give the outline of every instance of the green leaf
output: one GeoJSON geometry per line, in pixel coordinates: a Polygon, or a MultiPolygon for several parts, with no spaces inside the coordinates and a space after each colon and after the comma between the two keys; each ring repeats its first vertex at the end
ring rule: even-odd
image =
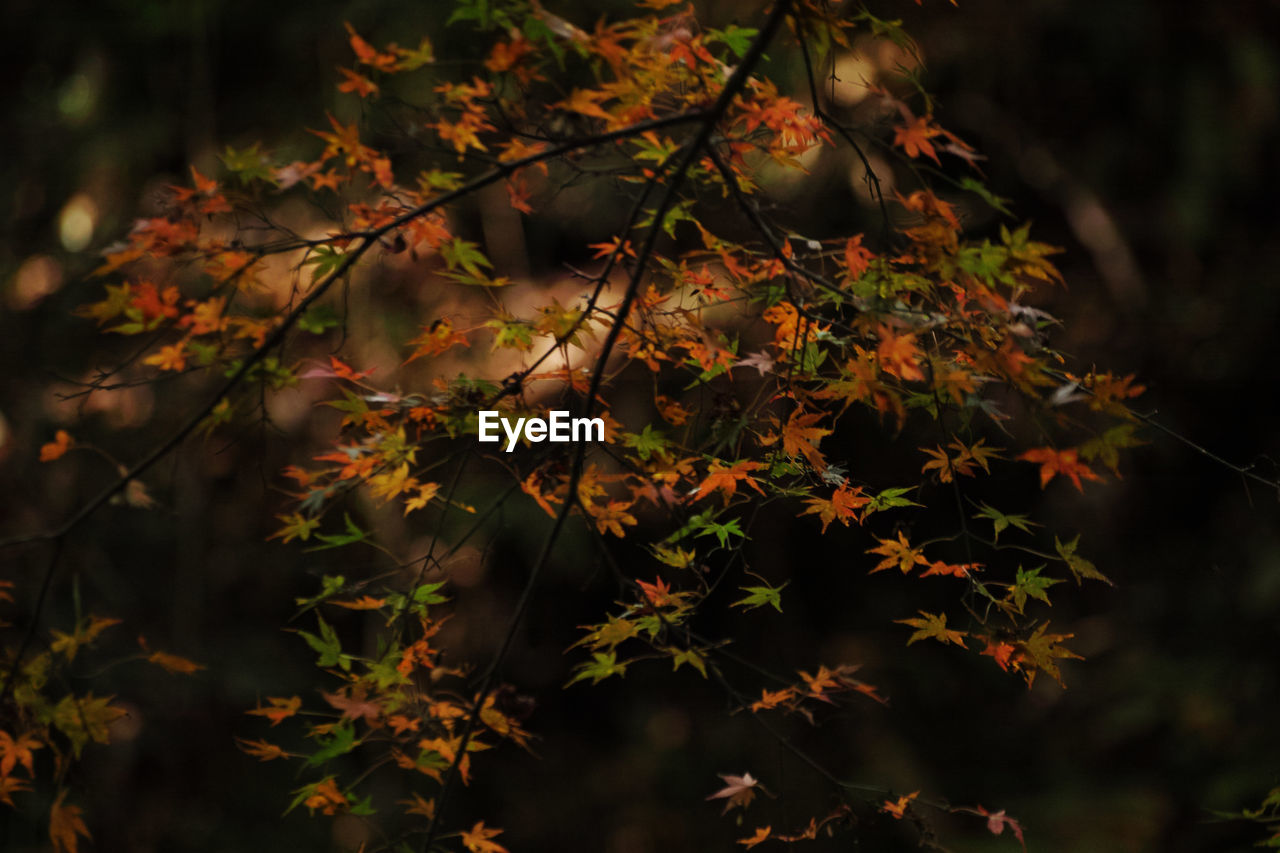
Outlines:
{"type": "Polygon", "coordinates": [[[767,585],[761,586],[739,587],[749,595],[735,602],[730,606],[742,606],[750,610],[760,606],[767,605],[773,606],[778,612],[782,612],[780,601],[780,592],[790,582],[788,581],[777,587],[772,587],[767,585]]]}
{"type": "Polygon", "coordinates": [[[329,305],[315,305],[308,310],[297,322],[298,329],[317,335],[323,334],[329,329],[340,325],[340,319],[335,311],[329,305]]]}
{"type": "Polygon", "coordinates": [[[998,542],[999,534],[1011,526],[1030,534],[1030,526],[1040,526],[1029,520],[1028,516],[1019,514],[1005,514],[984,503],[980,504],[980,511],[972,517],[977,518],[992,520],[994,529],[994,541],[998,542]]]}
{"type": "Polygon", "coordinates": [[[1012,212],[1008,207],[1010,200],[993,194],[985,184],[970,176],[966,176],[960,180],[960,188],[974,193],[984,200],[990,207],[1006,216],[1013,216],[1012,212]]]}
{"type": "Polygon", "coordinates": [[[723,524],[712,521],[706,521],[701,524],[701,530],[695,535],[699,537],[714,534],[722,547],[728,547],[728,542],[730,535],[746,538],[739,525],[739,520],[735,518],[723,524]]]}
{"type": "Polygon", "coordinates": [[[912,491],[917,487],[894,487],[883,490],[871,499],[864,510],[864,516],[879,511],[910,506],[920,506],[922,505],[903,496],[912,491]]]}
{"type": "Polygon", "coordinates": [[[492,268],[492,264],[479,248],[478,244],[455,237],[440,246],[439,251],[449,270],[454,270],[460,267],[474,277],[484,278],[481,267],[492,268]]]}
{"type": "Polygon", "coordinates": [[[566,687],[576,682],[590,678],[593,685],[612,675],[624,676],[627,663],[617,663],[616,652],[610,651],[608,652],[597,652],[593,654],[593,661],[580,664],[575,668],[573,677],[566,683],[566,687]]]}
{"type": "Polygon", "coordinates": [[[1062,580],[1045,577],[1041,577],[1040,572],[1046,567],[1042,565],[1034,569],[1026,570],[1019,566],[1014,584],[1010,591],[1015,608],[1021,613],[1028,597],[1043,601],[1047,604],[1051,604],[1046,590],[1062,580]]]}
{"type": "Polygon", "coordinates": [[[320,628],[320,637],[305,631],[297,632],[319,656],[317,665],[323,667],[338,666],[345,671],[350,669],[352,660],[350,655],[344,654],[341,650],[341,644],[333,628],[321,617],[317,616],[317,620],[320,628]]]}
{"type": "Polygon", "coordinates": [[[315,546],[305,549],[306,552],[322,551],[368,540],[368,533],[357,526],[348,514],[344,513],[345,533],[341,534],[315,534],[315,538],[325,544],[315,546]]]}
{"type": "Polygon", "coordinates": [[[640,434],[629,433],[624,436],[624,442],[626,446],[635,449],[638,455],[645,461],[649,461],[652,455],[659,454],[664,456],[669,443],[666,439],[663,432],[652,428],[652,424],[647,424],[640,434]]]}
{"type": "Polygon", "coordinates": [[[739,60],[743,57],[758,34],[758,30],[753,28],[744,28],[731,24],[723,30],[708,30],[708,41],[718,41],[724,44],[739,60]]]}
{"type": "Polygon", "coordinates": [[[260,180],[275,185],[277,182],[270,167],[267,155],[259,150],[259,143],[255,143],[248,148],[238,151],[231,146],[227,146],[221,158],[228,171],[235,175],[241,183],[246,185],[255,180],[260,180]]]}
{"type": "Polygon", "coordinates": [[[1111,580],[1098,570],[1092,562],[1075,553],[1080,536],[1078,535],[1069,542],[1063,543],[1055,535],[1055,548],[1072,573],[1078,584],[1085,578],[1100,580],[1110,585],[1114,585],[1111,580]]]}
{"type": "Polygon", "coordinates": [[[354,727],[350,720],[344,720],[333,728],[329,737],[319,736],[316,739],[321,748],[306,758],[306,763],[311,766],[319,766],[336,757],[350,752],[356,744],[354,727]]]}
{"type": "Polygon", "coordinates": [[[296,598],[295,601],[304,611],[341,592],[345,586],[345,577],[341,575],[333,576],[322,576],[322,588],[318,594],[310,598],[296,598]]]}
{"type": "Polygon", "coordinates": [[[687,663],[694,668],[699,671],[704,678],[708,677],[705,662],[701,654],[696,649],[680,649],[675,647],[667,648],[667,651],[672,656],[673,664],[673,671],[678,670],[682,664],[687,663]]]}

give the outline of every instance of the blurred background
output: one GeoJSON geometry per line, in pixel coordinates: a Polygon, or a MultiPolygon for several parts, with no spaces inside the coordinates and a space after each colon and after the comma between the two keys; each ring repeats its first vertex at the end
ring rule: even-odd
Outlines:
{"type": "MultiPolygon", "coordinates": [[[[893,703],[856,705],[813,728],[791,721],[786,731],[843,778],[1007,812],[1023,822],[1031,851],[1217,851],[1246,849],[1262,836],[1254,826],[1213,821],[1211,811],[1255,805],[1280,779],[1280,535],[1276,496],[1167,435],[1148,430],[1104,488],[1035,490],[1032,477],[1012,483],[1040,502],[1033,516],[1081,536],[1080,549],[1117,583],[1059,593],[1052,622],[1088,660],[1065,664],[1066,691],[1042,679],[1031,692],[977,655],[904,644],[899,619],[923,605],[917,595],[848,560],[872,542],[856,529],[817,540],[812,523],[779,516],[746,546],[753,570],[775,580],[790,577],[785,614],[741,613],[704,629],[738,637],[737,652],[782,672],[851,660],[893,703]]],[[[1181,435],[1267,477],[1280,477],[1275,335],[1280,326],[1280,28],[1272,1],[1185,5],[1134,0],[961,0],[959,8],[937,1],[879,5],[916,37],[939,122],[979,148],[990,185],[1058,256],[1068,287],[1042,291],[1035,303],[1064,321],[1052,340],[1082,370],[1094,364],[1137,376],[1149,389],[1138,406],[1181,435]]],[[[326,109],[351,118],[358,106],[335,90],[337,64],[349,64],[343,20],[377,44],[429,35],[446,56],[479,49],[465,27],[443,28],[447,5],[322,0],[275,9],[241,0],[8,1],[0,179],[0,537],[55,524],[110,480],[113,465],[90,454],[39,467],[35,450],[62,427],[132,461],[175,425],[203,385],[189,379],[68,398],[89,375],[129,354],[71,311],[100,292],[86,277],[100,253],[194,163],[209,175],[224,145],[306,146],[301,128],[322,126],[326,109]]],[[[312,690],[313,656],[282,628],[322,572],[368,572],[355,555],[314,555],[265,541],[286,501],[275,473],[333,438],[335,418],[306,416],[323,387],[279,407],[277,419],[190,443],[147,480],[157,508],[106,507],[70,541],[45,625],[67,628],[79,598],[124,621],[123,655],[133,634],[209,665],[195,677],[164,677],[127,664],[82,675],[132,709],[111,746],[92,748],[72,777],[99,850],[194,851],[355,848],[364,836],[358,821],[280,814],[300,780],[282,762],[260,765],[234,748],[232,738],[269,734],[243,711],[264,697],[312,690]]],[[[560,689],[576,659],[561,653],[616,595],[588,540],[568,538],[529,616],[505,675],[538,705],[530,719],[539,759],[504,749],[455,804],[458,820],[482,815],[512,850],[723,850],[764,822],[783,832],[834,805],[829,790],[740,715],[727,718],[723,693],[655,664],[594,687],[560,689]],[[757,775],[779,799],[755,806],[741,829],[705,800],[726,772],[757,775]]],[[[452,565],[459,608],[445,646],[480,661],[513,598],[546,518],[517,499],[452,565]]],[[[771,186],[789,223],[817,237],[876,225],[858,167],[847,152],[822,154],[807,182],[771,186]]],[[[503,263],[546,288],[616,214],[606,198],[574,198],[580,215],[531,219],[503,263]]],[[[861,43],[838,60],[827,106],[851,117],[866,94],[855,82],[906,60],[883,43],[861,43]]],[[[0,847],[31,851],[48,844],[38,794],[0,810],[0,847]]],[[[951,850],[1015,850],[1016,841],[988,836],[979,819],[942,815],[934,824],[951,850]]],[[[361,296],[367,332],[395,327],[377,312],[425,305],[392,270],[378,295],[361,296]]],[[[829,457],[873,460],[879,429],[856,420],[822,446],[829,457]]],[[[39,548],[4,554],[0,578],[25,583],[47,559],[39,548]]],[[[885,819],[864,828],[875,850],[913,849],[913,836],[885,819]]],[[[625,8],[615,3],[546,3],[582,27],[625,8]]],[[[712,23],[756,20],[742,3],[699,3],[712,23]]],[[[1000,224],[990,209],[967,205],[966,224],[980,235],[1000,224]]],[[[500,479],[480,469],[466,487],[478,504],[500,479]]],[[[768,69],[807,101],[797,66],[768,69]]],[[[915,472],[867,462],[886,486],[915,472]]],[[[395,528],[407,549],[430,531],[395,528]]],[[[354,638],[363,628],[356,614],[338,626],[354,638]]],[[[620,560],[640,567],[642,555],[620,547],[620,560]]],[[[756,690],[748,671],[728,674],[756,690]]]]}

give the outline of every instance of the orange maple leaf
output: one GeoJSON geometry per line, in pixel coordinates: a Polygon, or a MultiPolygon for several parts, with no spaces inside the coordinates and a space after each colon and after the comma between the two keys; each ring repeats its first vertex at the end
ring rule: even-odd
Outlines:
{"type": "Polygon", "coordinates": [[[56,853],[76,853],[78,846],[78,836],[92,838],[83,820],[81,807],[65,805],[63,801],[67,793],[65,789],[59,793],[50,810],[49,835],[56,853]]]}
{"type": "Polygon", "coordinates": [[[461,835],[464,846],[473,853],[508,853],[507,849],[494,841],[490,840],[503,832],[503,829],[492,829],[485,827],[484,822],[479,820],[469,831],[463,831],[461,835]]]}
{"type": "Polygon", "coordinates": [[[824,417],[824,413],[806,413],[798,409],[792,413],[782,431],[783,450],[790,456],[804,456],[815,469],[823,470],[827,467],[824,459],[816,446],[823,436],[831,434],[831,430],[813,426],[824,417]]]}
{"type": "Polygon", "coordinates": [[[1043,447],[1026,451],[1017,458],[1040,464],[1040,481],[1042,490],[1052,478],[1059,474],[1069,477],[1078,491],[1083,491],[1081,478],[1097,482],[1102,478],[1085,464],[1079,461],[1078,449],[1072,448],[1060,451],[1049,447],[1043,447]]]}
{"type": "Polygon", "coordinates": [[[738,839],[736,843],[744,845],[746,849],[750,849],[759,844],[770,837],[771,833],[771,826],[765,826],[763,827],[758,827],[753,835],[746,838],[738,839]]]}
{"type": "Polygon", "coordinates": [[[273,727],[284,719],[297,713],[301,706],[301,699],[297,695],[287,699],[278,697],[268,697],[269,707],[260,707],[247,711],[247,714],[264,716],[270,720],[273,727]]]}
{"type": "Polygon", "coordinates": [[[726,503],[735,493],[739,482],[749,486],[763,496],[765,493],[756,480],[750,476],[750,472],[764,467],[761,463],[744,460],[739,461],[730,466],[726,466],[720,460],[715,460],[709,469],[708,474],[699,487],[695,501],[705,498],[717,490],[723,490],[726,503]]]}
{"type": "Polygon", "coordinates": [[[877,328],[880,341],[877,352],[881,366],[886,372],[905,381],[923,381],[925,376],[920,364],[920,351],[916,345],[916,336],[910,333],[898,335],[889,326],[882,324],[877,328]]]}
{"type": "Polygon", "coordinates": [[[811,498],[806,501],[808,508],[800,515],[811,514],[818,514],[822,523],[822,532],[825,533],[831,521],[838,520],[847,527],[850,521],[861,523],[856,511],[870,503],[871,499],[863,495],[861,486],[849,489],[847,481],[834,491],[830,499],[811,498]]]}
{"type": "Polygon", "coordinates": [[[185,674],[192,674],[205,668],[205,666],[185,658],[165,652],[156,651],[147,656],[147,661],[160,666],[172,673],[185,674]]]}
{"type": "Polygon", "coordinates": [[[55,441],[44,444],[40,449],[39,460],[45,462],[56,460],[67,452],[73,446],[74,442],[68,431],[58,430],[55,435],[55,441]]]}
{"type": "Polygon", "coordinates": [[[902,147],[908,156],[912,158],[917,158],[922,154],[929,157],[940,165],[935,149],[929,140],[940,134],[940,129],[930,126],[930,117],[926,115],[913,119],[905,125],[894,127],[895,135],[893,145],[902,147]]]}
{"type": "Polygon", "coordinates": [[[240,750],[264,762],[281,758],[287,758],[291,755],[279,747],[264,740],[248,740],[236,738],[240,750]]]}
{"type": "Polygon", "coordinates": [[[900,796],[894,801],[888,800],[882,805],[880,810],[891,815],[897,820],[901,820],[910,804],[918,795],[920,791],[914,791],[912,793],[900,796]]]}

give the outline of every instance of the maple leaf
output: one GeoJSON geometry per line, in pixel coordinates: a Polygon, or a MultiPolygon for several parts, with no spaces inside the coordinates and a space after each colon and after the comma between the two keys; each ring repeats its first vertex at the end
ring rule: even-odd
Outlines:
{"type": "Polygon", "coordinates": [[[755,797],[757,787],[764,790],[753,776],[748,772],[740,776],[729,774],[717,774],[725,783],[725,787],[706,797],[706,800],[726,799],[726,803],[722,814],[727,814],[730,809],[736,806],[745,809],[755,797]]]}
{"type": "Polygon", "coordinates": [[[55,435],[55,441],[44,444],[40,449],[39,456],[39,462],[49,462],[58,459],[68,451],[73,445],[74,441],[68,432],[64,430],[58,430],[55,435]]]}
{"type": "Polygon", "coordinates": [[[782,431],[783,450],[788,456],[797,457],[803,455],[815,469],[822,470],[826,468],[825,460],[817,449],[817,444],[823,436],[831,434],[831,430],[813,426],[824,417],[824,413],[804,413],[801,409],[793,411],[782,431]]]}
{"type": "Polygon", "coordinates": [[[969,578],[972,572],[981,570],[982,564],[977,563],[947,564],[941,561],[935,561],[922,573],[921,577],[934,576],[950,576],[960,578],[969,578]]]}
{"type": "Polygon", "coordinates": [[[1010,671],[1009,666],[1013,661],[1013,653],[1018,650],[1010,643],[990,637],[986,637],[987,647],[981,653],[994,659],[997,665],[1006,672],[1010,671]]]}
{"type": "Polygon", "coordinates": [[[1078,584],[1085,578],[1101,580],[1110,585],[1114,585],[1112,581],[1099,571],[1092,562],[1076,554],[1079,538],[1079,534],[1069,542],[1063,543],[1056,535],[1054,540],[1055,548],[1062,559],[1068,566],[1078,584]]]}
{"type": "Polygon", "coordinates": [[[1020,455],[1019,459],[1041,464],[1040,482],[1043,489],[1054,476],[1061,474],[1069,477],[1077,489],[1082,492],[1081,478],[1099,482],[1102,478],[1085,464],[1079,461],[1078,450],[1074,448],[1060,451],[1046,446],[1029,450],[1020,455]]]}
{"type": "Polygon", "coordinates": [[[361,685],[351,689],[350,696],[342,693],[333,694],[321,692],[321,696],[329,704],[336,709],[342,711],[342,719],[365,719],[371,723],[376,723],[381,717],[383,710],[381,705],[366,698],[365,688],[361,685]]]}
{"type": "Polygon", "coordinates": [[[984,518],[992,521],[994,530],[993,541],[998,542],[998,538],[1001,532],[1011,526],[1024,532],[1030,533],[1030,526],[1040,526],[1034,522],[1031,522],[1026,515],[1016,514],[1005,514],[991,507],[984,502],[980,506],[980,511],[972,517],[977,518],[984,518]]]}
{"type": "Polygon", "coordinates": [[[487,828],[483,821],[479,821],[468,831],[463,831],[461,837],[465,847],[473,853],[508,853],[507,849],[491,839],[503,833],[503,829],[487,828]]]}
{"type": "Polygon", "coordinates": [[[363,75],[344,67],[339,66],[338,70],[347,78],[336,86],[340,92],[356,93],[360,98],[365,98],[372,94],[376,94],[379,90],[378,85],[363,75]]]}
{"type": "Polygon", "coordinates": [[[733,602],[731,606],[742,606],[749,610],[765,605],[770,605],[782,613],[780,593],[782,589],[786,587],[789,582],[788,580],[777,587],[763,586],[740,587],[741,590],[749,594],[739,601],[733,602]]]}
{"type": "Polygon", "coordinates": [[[291,755],[279,747],[264,740],[247,740],[236,737],[239,749],[263,762],[281,758],[287,758],[291,755]]]}
{"type": "Polygon", "coordinates": [[[846,480],[833,493],[830,499],[810,498],[806,501],[808,508],[800,514],[818,514],[822,523],[822,532],[825,533],[831,521],[838,520],[847,527],[850,521],[862,523],[856,511],[872,503],[872,499],[863,495],[861,486],[849,489],[846,480]]]}
{"type": "Polygon", "coordinates": [[[718,489],[723,491],[726,504],[735,493],[739,482],[751,487],[762,496],[766,494],[756,480],[750,476],[750,472],[762,469],[764,464],[743,459],[728,466],[719,460],[714,460],[708,471],[708,475],[698,487],[695,502],[708,496],[718,489]]]}
{"type": "Polygon", "coordinates": [[[331,776],[317,783],[303,788],[300,795],[305,797],[303,804],[312,812],[318,808],[326,815],[334,815],[349,808],[349,799],[338,789],[335,778],[331,776]]]}
{"type": "Polygon", "coordinates": [[[8,777],[14,769],[16,765],[21,764],[27,771],[30,776],[34,775],[33,764],[34,760],[33,751],[43,747],[44,743],[29,733],[22,733],[15,739],[8,731],[0,730],[0,779],[8,777]]]}
{"type": "Polygon", "coordinates": [[[1019,644],[1023,653],[1021,661],[1032,664],[1035,668],[1022,668],[1028,687],[1032,686],[1037,669],[1050,675],[1060,686],[1064,686],[1056,660],[1062,659],[1082,659],[1081,656],[1060,645],[1062,641],[1072,638],[1075,634],[1047,634],[1047,622],[1038,627],[1029,638],[1019,644]]]}
{"type": "Polygon", "coordinates": [[[78,806],[63,804],[68,791],[64,789],[59,793],[50,810],[49,833],[55,853],[77,853],[79,835],[91,840],[91,836],[82,818],[82,809],[78,806]]]}
{"type": "Polygon", "coordinates": [[[1010,829],[1025,851],[1026,847],[1022,828],[1017,820],[1008,817],[1003,809],[996,812],[989,812],[980,805],[972,811],[979,816],[986,817],[988,831],[995,835],[1001,835],[1006,827],[1010,829]]]}
{"type": "Polygon", "coordinates": [[[942,644],[954,644],[967,647],[964,639],[966,632],[946,628],[947,614],[932,614],[920,610],[920,618],[900,619],[894,621],[917,629],[906,642],[908,646],[919,640],[931,638],[939,640],[942,644]]]}
{"type": "Polygon", "coordinates": [[[886,800],[880,808],[880,811],[890,814],[897,820],[901,820],[910,804],[918,795],[919,790],[903,795],[894,800],[886,800]]]}
{"type": "Polygon", "coordinates": [[[179,656],[164,652],[157,651],[152,653],[147,657],[147,661],[157,665],[172,673],[181,674],[192,674],[205,668],[205,666],[179,656]]]}
{"type": "Polygon", "coordinates": [[[909,120],[907,124],[894,127],[894,138],[893,145],[902,147],[908,156],[914,159],[922,154],[929,157],[940,165],[934,146],[929,140],[934,137],[938,136],[940,132],[938,128],[930,126],[930,116],[925,115],[909,120]]]}
{"type": "Polygon", "coordinates": [[[1014,583],[1010,589],[1009,594],[1017,611],[1021,614],[1028,597],[1040,600],[1047,604],[1051,604],[1047,592],[1052,585],[1062,582],[1057,579],[1039,576],[1044,567],[1043,565],[1034,569],[1026,570],[1019,565],[1014,583]]]}
{"type": "Polygon", "coordinates": [[[877,353],[882,368],[888,373],[905,381],[923,381],[925,376],[920,363],[921,352],[916,345],[916,337],[913,333],[897,334],[888,325],[882,324],[878,328],[879,343],[877,353]]]}
{"type": "Polygon", "coordinates": [[[788,687],[775,692],[763,688],[761,699],[753,702],[749,709],[755,712],[772,709],[789,702],[796,697],[796,688],[788,687]]]}
{"type": "Polygon", "coordinates": [[[94,616],[90,615],[80,621],[72,635],[56,630],[50,631],[53,638],[50,648],[55,653],[64,654],[69,662],[73,661],[80,648],[92,644],[103,630],[120,623],[121,619],[94,616]]]}
{"type": "Polygon", "coordinates": [[[268,697],[269,706],[257,708],[244,712],[248,714],[263,716],[270,720],[273,727],[284,719],[297,713],[301,706],[301,699],[297,696],[293,696],[286,699],[278,697],[268,697]]]}
{"type": "Polygon", "coordinates": [[[750,354],[732,365],[735,367],[749,367],[757,370],[762,377],[769,373],[774,371],[776,366],[776,360],[765,351],[763,350],[750,354]]]}
{"type": "Polygon", "coordinates": [[[593,661],[580,664],[576,667],[572,678],[566,683],[566,687],[578,681],[590,678],[593,685],[604,679],[613,675],[624,676],[628,662],[618,663],[616,653],[612,650],[608,652],[593,652],[593,661]]]}
{"type": "Polygon", "coordinates": [[[863,234],[858,234],[848,239],[845,249],[845,262],[849,278],[856,281],[870,268],[870,263],[875,257],[874,253],[862,246],[863,234]]]}
{"type": "Polygon", "coordinates": [[[435,813],[434,800],[427,800],[417,793],[413,792],[410,799],[404,800],[398,800],[397,803],[406,806],[405,813],[421,815],[429,819],[433,818],[435,813]]]}
{"type": "Polygon", "coordinates": [[[766,826],[762,827],[758,827],[753,835],[746,838],[738,839],[736,843],[744,845],[746,849],[750,849],[768,839],[771,834],[771,826],[766,826]]]}
{"type": "Polygon", "coordinates": [[[885,558],[868,572],[873,573],[896,566],[905,574],[909,573],[916,564],[928,565],[929,561],[922,555],[923,546],[912,549],[904,533],[899,530],[897,542],[889,539],[877,539],[881,543],[877,548],[868,549],[867,553],[882,554],[885,558]]]}
{"type": "Polygon", "coordinates": [[[15,804],[12,798],[12,794],[30,790],[31,789],[28,783],[20,779],[14,777],[0,776],[0,801],[10,806],[14,806],[15,804]]]}
{"type": "Polygon", "coordinates": [[[583,115],[612,121],[613,117],[598,104],[613,97],[610,93],[583,89],[574,89],[570,97],[552,106],[583,115]]]}

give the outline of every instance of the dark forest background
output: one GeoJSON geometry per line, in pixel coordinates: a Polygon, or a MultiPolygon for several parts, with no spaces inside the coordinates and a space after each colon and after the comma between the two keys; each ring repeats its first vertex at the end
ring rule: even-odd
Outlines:
{"type": "MultiPolygon", "coordinates": [[[[1085,661],[1066,664],[1067,691],[1045,682],[1030,691],[982,658],[941,647],[904,649],[900,619],[917,606],[899,587],[869,579],[850,557],[871,543],[859,530],[817,539],[811,521],[779,519],[747,546],[756,572],[794,575],[783,618],[746,614],[712,627],[739,637],[738,652],[781,670],[852,659],[893,700],[890,708],[867,706],[794,736],[843,777],[1006,811],[1023,821],[1032,851],[1214,851],[1244,849],[1261,836],[1254,827],[1212,821],[1211,810],[1255,805],[1280,779],[1280,533],[1276,497],[1168,435],[1146,430],[1148,445],[1131,452],[1105,488],[1035,490],[1038,517],[1081,534],[1081,550],[1115,581],[1056,597],[1053,626],[1074,632],[1085,661]]],[[[1037,304],[1064,321],[1052,340],[1082,370],[1093,364],[1137,375],[1149,389],[1138,405],[1180,435],[1269,477],[1280,475],[1276,331],[1280,330],[1280,30],[1275,3],[1239,0],[1185,6],[1148,0],[962,0],[959,5],[880,4],[919,39],[940,122],[980,148],[991,186],[1052,245],[1069,287],[1042,292],[1037,304]]],[[[139,457],[183,410],[181,381],[80,410],[51,391],[122,354],[71,312],[101,287],[84,279],[97,255],[194,162],[210,174],[224,144],[288,149],[352,99],[335,93],[336,65],[348,63],[344,19],[375,42],[413,43],[422,32],[465,53],[467,30],[442,27],[448,3],[301,2],[8,0],[0,139],[0,534],[43,527],[65,516],[113,474],[100,460],[39,467],[34,450],[68,422],[127,461],[139,457]]],[[[98,681],[135,710],[114,745],[93,749],[73,778],[100,851],[335,850],[361,838],[353,821],[280,814],[299,781],[283,762],[261,765],[234,748],[233,738],[268,734],[245,710],[263,696],[310,691],[314,659],[298,637],[280,630],[323,571],[361,572],[350,560],[265,542],[284,503],[274,473],[332,435],[331,419],[280,431],[251,425],[211,442],[194,441],[149,480],[158,509],[105,508],[72,541],[47,625],[66,627],[79,596],[164,648],[208,664],[198,676],[166,678],[121,665],[98,681]]],[[[561,689],[573,661],[561,652],[613,597],[586,538],[569,540],[526,625],[505,675],[536,702],[537,759],[505,749],[454,806],[484,814],[512,850],[729,850],[742,832],[705,799],[720,772],[752,771],[806,819],[830,800],[824,786],[768,742],[712,688],[654,665],[592,688],[561,689]]],[[[484,549],[462,553],[450,646],[479,660],[509,605],[544,519],[517,497],[484,549]]],[[[842,157],[817,163],[809,182],[780,193],[786,217],[811,234],[874,219],[842,157]]],[[[526,230],[524,263],[536,281],[583,253],[584,224],[543,219],[526,230]]],[[[33,851],[48,843],[36,795],[21,795],[17,811],[0,810],[0,848],[33,851]]],[[[883,438],[871,420],[824,442],[823,451],[856,467],[883,438]]],[[[937,826],[955,851],[1015,850],[968,819],[944,818],[937,826]]],[[[36,549],[5,557],[0,577],[25,582],[45,559],[36,549]]],[[[546,3],[585,26],[612,4],[546,3]]],[[[710,20],[752,22],[745,4],[710,3],[710,20]]],[[[969,212],[975,232],[996,227],[990,212],[969,212]]],[[[479,473],[472,487],[477,497],[500,481],[479,473]]]]}

